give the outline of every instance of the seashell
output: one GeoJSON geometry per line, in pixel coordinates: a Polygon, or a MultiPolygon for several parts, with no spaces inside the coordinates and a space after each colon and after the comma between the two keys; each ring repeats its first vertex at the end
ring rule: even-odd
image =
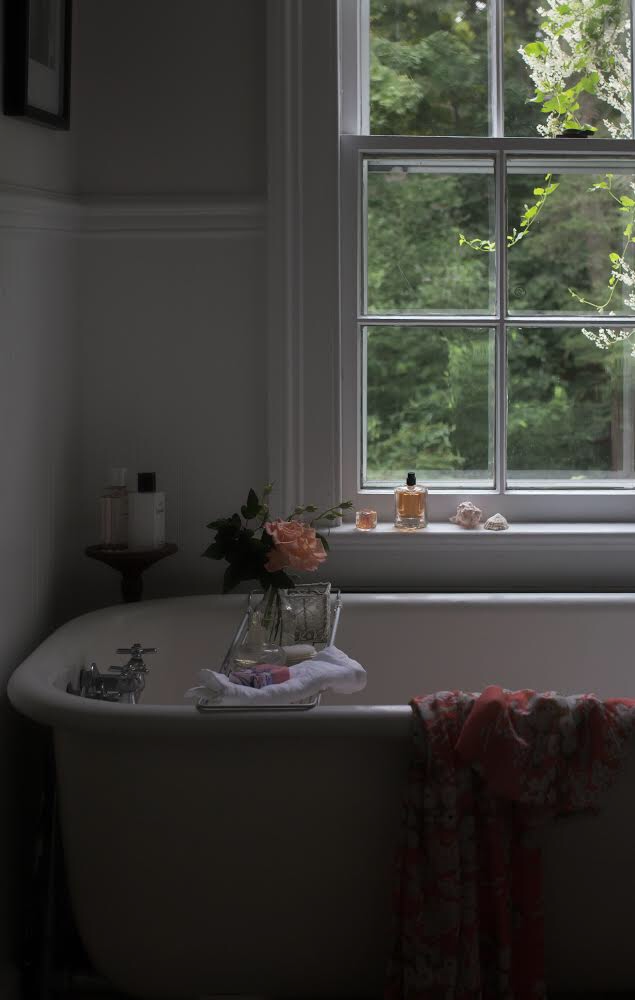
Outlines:
{"type": "Polygon", "coordinates": [[[466,529],[472,529],[477,527],[481,519],[482,511],[471,502],[467,501],[459,504],[455,515],[450,518],[450,521],[466,529]]]}
{"type": "Polygon", "coordinates": [[[487,520],[484,525],[484,529],[495,531],[507,530],[509,526],[508,522],[502,514],[496,513],[487,520]]]}

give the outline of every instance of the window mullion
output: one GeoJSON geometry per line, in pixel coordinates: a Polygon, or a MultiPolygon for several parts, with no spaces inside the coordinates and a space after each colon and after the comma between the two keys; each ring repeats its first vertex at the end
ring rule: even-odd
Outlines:
{"type": "Polygon", "coordinates": [[[498,316],[494,314],[475,314],[465,315],[460,313],[454,314],[447,313],[409,314],[367,314],[358,315],[358,321],[366,326],[376,326],[397,325],[407,327],[490,327],[498,321],[498,316]]]}
{"type": "Polygon", "coordinates": [[[360,132],[364,134],[370,133],[370,89],[369,84],[370,62],[370,0],[360,0],[358,11],[357,34],[358,60],[357,59],[358,71],[357,83],[358,89],[358,109],[360,132]]]}
{"type": "Polygon", "coordinates": [[[495,137],[502,137],[504,133],[504,100],[503,33],[504,29],[503,6],[503,0],[490,0],[489,9],[490,21],[489,25],[490,37],[489,79],[490,115],[490,134],[495,137]]]}
{"type": "Polygon", "coordinates": [[[499,495],[505,491],[507,479],[507,340],[505,319],[508,307],[507,284],[507,210],[506,155],[500,150],[496,156],[496,175],[495,194],[496,216],[495,220],[497,312],[498,316],[496,344],[496,376],[495,393],[496,397],[495,472],[495,486],[499,495]]]}
{"type": "Polygon", "coordinates": [[[635,458],[634,449],[635,427],[634,393],[635,389],[633,374],[633,364],[631,356],[632,345],[626,342],[623,345],[622,412],[622,447],[623,451],[622,458],[623,473],[626,479],[635,479],[635,458]]]}

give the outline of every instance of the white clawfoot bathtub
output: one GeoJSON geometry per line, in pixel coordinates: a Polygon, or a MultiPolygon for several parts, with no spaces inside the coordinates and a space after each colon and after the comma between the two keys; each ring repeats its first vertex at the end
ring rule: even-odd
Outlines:
{"type": "MultiPolygon", "coordinates": [[[[392,869],[410,735],[410,696],[450,688],[477,691],[489,684],[635,697],[633,642],[635,595],[377,595],[345,595],[337,644],[366,666],[370,682],[360,697],[325,699],[322,706],[306,713],[201,715],[182,697],[201,667],[220,664],[245,598],[190,597],[109,608],[75,619],[54,633],[15,671],[8,692],[16,709],[54,730],[62,827],[71,896],[79,931],[95,967],[117,987],[134,995],[158,998],[229,994],[306,997],[380,997],[390,941],[392,869]],[[102,670],[119,659],[113,650],[137,642],[158,647],[141,705],[119,705],[87,700],[66,693],[66,684],[92,659],[102,670]]],[[[577,817],[555,824],[548,833],[545,853],[548,981],[550,989],[622,990],[635,988],[632,916],[635,893],[635,757],[633,753],[599,817],[577,817]]]]}

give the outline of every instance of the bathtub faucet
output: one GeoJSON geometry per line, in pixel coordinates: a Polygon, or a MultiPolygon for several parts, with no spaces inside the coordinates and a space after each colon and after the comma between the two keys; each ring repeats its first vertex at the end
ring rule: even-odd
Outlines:
{"type": "Polygon", "coordinates": [[[143,660],[145,654],[159,652],[155,647],[143,647],[136,642],[131,648],[117,648],[117,654],[129,654],[129,661],[123,665],[111,665],[106,673],[101,673],[94,661],[87,667],[81,669],[79,675],[79,683],[77,687],[70,681],[67,686],[67,692],[87,698],[122,703],[137,704],[145,687],[145,676],[149,671],[143,660]]]}
{"type": "Polygon", "coordinates": [[[109,666],[109,672],[118,674],[116,685],[116,689],[119,693],[119,701],[134,704],[138,702],[145,687],[145,675],[149,672],[143,658],[146,654],[158,652],[157,648],[151,647],[142,647],[139,643],[135,643],[129,648],[120,648],[116,650],[117,654],[129,654],[129,660],[124,666],[114,665],[109,666]]]}

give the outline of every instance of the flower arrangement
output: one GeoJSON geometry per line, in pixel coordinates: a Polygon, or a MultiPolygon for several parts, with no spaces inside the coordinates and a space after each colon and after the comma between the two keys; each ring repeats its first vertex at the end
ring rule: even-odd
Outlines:
{"type": "Polygon", "coordinates": [[[216,532],[214,540],[202,555],[209,558],[228,561],[223,580],[223,593],[227,593],[243,582],[256,580],[265,591],[292,588],[295,584],[288,571],[315,571],[327,559],[328,545],[325,535],[315,528],[316,523],[339,519],[344,511],[352,508],[351,501],[344,501],[318,514],[316,505],[296,506],[286,519],[269,520],[268,499],[274,485],[266,484],[260,498],[253,489],[249,490],[247,500],[238,513],[210,522],[207,527],[216,532]]]}

